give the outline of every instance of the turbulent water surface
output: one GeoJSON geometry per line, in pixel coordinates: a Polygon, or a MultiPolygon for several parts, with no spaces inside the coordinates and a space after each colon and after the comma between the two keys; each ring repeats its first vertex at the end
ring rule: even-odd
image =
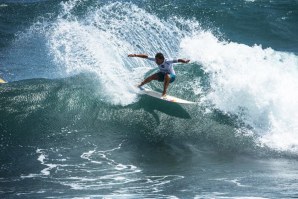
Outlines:
{"type": "MultiPolygon", "coordinates": [[[[298,0],[242,0],[238,1],[226,0],[218,1],[198,0],[154,1],[148,0],[114,1],[80,0],[1,0],[0,5],[0,76],[9,83],[0,85],[0,198],[298,198],[298,22],[298,0]],[[191,63],[175,65],[177,80],[171,84],[168,92],[172,95],[198,103],[194,105],[181,105],[165,102],[140,94],[135,85],[158,70],[155,64],[144,59],[126,57],[131,53],[144,53],[154,57],[156,52],[163,52],[166,57],[191,59],[191,63]]],[[[162,83],[152,82],[147,87],[161,92],[162,83]]]]}

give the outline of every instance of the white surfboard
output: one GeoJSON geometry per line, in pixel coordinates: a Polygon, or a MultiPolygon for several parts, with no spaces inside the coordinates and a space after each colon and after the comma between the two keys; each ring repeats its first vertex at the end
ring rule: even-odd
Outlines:
{"type": "Polygon", "coordinates": [[[162,93],[148,89],[143,87],[139,87],[139,88],[142,92],[143,93],[152,97],[166,101],[180,104],[195,104],[195,102],[193,102],[182,99],[172,96],[168,95],[165,96],[167,97],[162,97],[162,93]]]}

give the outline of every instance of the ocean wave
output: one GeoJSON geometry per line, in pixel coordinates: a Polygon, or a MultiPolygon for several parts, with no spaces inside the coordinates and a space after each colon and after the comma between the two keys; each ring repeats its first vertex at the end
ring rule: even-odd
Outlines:
{"type": "MultiPolygon", "coordinates": [[[[15,48],[9,53],[12,60],[14,56],[19,57],[20,65],[16,70],[22,71],[15,80],[38,77],[55,78],[73,77],[69,83],[54,84],[52,93],[44,92],[34,97],[32,96],[35,92],[32,85],[32,95],[19,94],[10,102],[27,103],[26,109],[16,110],[12,104],[6,108],[9,113],[21,111],[22,115],[17,116],[22,120],[43,107],[56,107],[52,110],[61,110],[65,112],[72,110],[78,111],[74,117],[77,123],[82,117],[87,121],[116,121],[123,126],[135,129],[143,129],[144,135],[153,140],[159,140],[170,134],[181,135],[201,136],[225,148],[238,148],[239,135],[243,138],[258,136],[256,144],[277,150],[297,153],[297,115],[296,111],[297,69],[297,56],[291,53],[276,51],[271,48],[264,49],[259,45],[251,46],[231,41],[225,41],[207,29],[203,29],[198,21],[173,16],[163,19],[131,3],[116,2],[103,4],[98,3],[87,10],[84,1],[75,1],[61,2],[59,13],[49,19],[41,18],[26,31],[18,35],[15,48]],[[153,64],[141,59],[127,58],[128,53],[146,53],[153,55],[158,51],[162,51],[166,56],[190,58],[192,63],[183,67],[177,66],[179,78],[171,87],[174,95],[187,97],[192,100],[199,102],[199,106],[185,108],[154,102],[143,96],[139,96],[134,86],[157,67],[153,64]],[[100,109],[95,113],[85,111],[102,105],[111,109],[100,109]],[[28,69],[25,63],[31,55],[34,62],[28,69]],[[86,78],[75,80],[82,74],[88,74],[86,78]],[[51,106],[43,104],[53,98],[51,106]],[[170,125],[174,131],[163,131],[170,125]],[[181,119],[189,119],[185,126],[181,119]],[[218,129],[225,133],[216,135],[218,129]],[[87,94],[78,88],[87,89],[87,94]],[[34,47],[34,48],[21,48],[21,46],[34,47]],[[87,102],[83,99],[90,99],[92,103],[87,102]],[[40,46],[42,50],[36,51],[40,46]]],[[[154,83],[149,85],[155,89],[162,86],[154,83]]]]}

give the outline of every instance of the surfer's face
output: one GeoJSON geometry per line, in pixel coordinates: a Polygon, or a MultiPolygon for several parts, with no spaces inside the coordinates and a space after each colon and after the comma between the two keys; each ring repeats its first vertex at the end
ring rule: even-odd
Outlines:
{"type": "Polygon", "coordinates": [[[164,61],[164,59],[156,58],[155,61],[158,65],[161,65],[164,61]]]}

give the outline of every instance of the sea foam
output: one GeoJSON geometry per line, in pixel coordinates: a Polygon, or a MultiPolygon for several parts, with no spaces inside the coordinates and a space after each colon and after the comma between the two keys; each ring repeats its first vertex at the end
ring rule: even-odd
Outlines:
{"type": "Polygon", "coordinates": [[[184,38],[181,44],[182,52],[192,60],[200,64],[205,72],[210,76],[210,80],[211,88],[205,97],[205,102],[211,103],[216,108],[226,113],[237,115],[244,122],[251,127],[259,137],[260,144],[268,146],[277,150],[298,152],[298,95],[297,91],[298,87],[298,57],[291,53],[275,51],[271,48],[264,49],[259,45],[250,46],[243,44],[232,42],[221,41],[210,32],[204,31],[195,33],[193,36],[184,38]]]}

